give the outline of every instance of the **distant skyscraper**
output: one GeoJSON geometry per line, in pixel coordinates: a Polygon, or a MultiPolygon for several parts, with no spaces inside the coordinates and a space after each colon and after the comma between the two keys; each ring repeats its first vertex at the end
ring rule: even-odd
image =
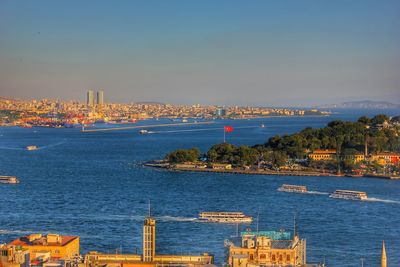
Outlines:
{"type": "Polygon", "coordinates": [[[215,113],[215,115],[220,116],[226,116],[226,110],[222,108],[218,108],[215,113]]]}
{"type": "Polygon", "coordinates": [[[94,106],[95,103],[94,98],[94,92],[91,90],[90,89],[87,93],[87,105],[90,106],[94,106]]]}
{"type": "Polygon", "coordinates": [[[100,90],[101,91],[97,91],[97,105],[101,105],[100,106],[104,104],[104,91],[100,90]]]}

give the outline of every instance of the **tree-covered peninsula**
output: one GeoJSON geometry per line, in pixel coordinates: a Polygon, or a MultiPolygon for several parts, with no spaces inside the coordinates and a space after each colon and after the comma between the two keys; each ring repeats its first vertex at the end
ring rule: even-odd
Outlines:
{"type": "Polygon", "coordinates": [[[170,164],[175,164],[203,162],[209,167],[213,164],[228,164],[235,168],[272,169],[276,170],[284,168],[303,168],[336,171],[351,171],[364,168],[370,171],[382,171],[385,167],[386,171],[398,172],[400,153],[400,117],[389,118],[385,115],[378,115],[372,118],[364,116],[359,118],[356,122],[336,120],[329,123],[323,128],[306,128],[294,134],[276,135],[268,139],[265,143],[252,146],[237,146],[227,143],[217,144],[211,147],[204,155],[196,148],[185,150],[181,149],[170,153],[165,157],[170,164]]]}

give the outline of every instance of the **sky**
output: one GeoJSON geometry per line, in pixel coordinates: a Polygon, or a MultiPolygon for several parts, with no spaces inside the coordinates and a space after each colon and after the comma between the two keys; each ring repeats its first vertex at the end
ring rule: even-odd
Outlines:
{"type": "Polygon", "coordinates": [[[400,1],[396,0],[224,0],[144,0],[92,1],[70,0],[66,1],[42,0],[32,1],[0,0],[0,96],[14,98],[56,98],[68,100],[84,100],[87,90],[104,90],[106,102],[133,102],[152,101],[177,104],[197,104],[279,106],[305,106],[361,100],[382,100],[400,104],[400,1]]]}

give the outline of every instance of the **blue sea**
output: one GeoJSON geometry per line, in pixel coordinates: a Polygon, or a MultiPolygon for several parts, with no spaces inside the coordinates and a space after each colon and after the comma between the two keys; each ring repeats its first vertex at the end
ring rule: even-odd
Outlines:
{"type": "MultiPolygon", "coordinates": [[[[276,117],[247,120],[215,120],[214,124],[156,128],[151,128],[152,134],[139,134],[138,129],[121,131],[83,133],[78,129],[67,129],[0,127],[0,175],[16,175],[22,183],[16,185],[0,185],[0,243],[9,242],[15,238],[35,232],[77,235],[81,237],[81,254],[91,251],[132,253],[141,252],[143,219],[148,213],[148,202],[151,201],[151,215],[157,219],[157,254],[196,254],[207,252],[214,254],[216,263],[221,265],[225,260],[224,240],[236,235],[236,225],[201,223],[195,220],[200,211],[241,211],[259,218],[259,230],[293,230],[293,222],[296,215],[296,226],[301,238],[307,239],[307,256],[309,262],[325,262],[329,266],[360,266],[360,258],[364,258],[364,266],[379,266],[381,243],[385,239],[389,266],[400,266],[400,181],[395,181],[365,178],[297,177],[175,172],[144,167],[143,162],[164,157],[166,153],[176,149],[198,147],[203,153],[214,144],[223,141],[223,125],[231,125],[235,130],[226,136],[228,142],[238,145],[251,145],[263,143],[270,137],[276,134],[292,133],[307,127],[322,127],[334,119],[356,120],[361,115],[371,115],[382,112],[367,110],[338,110],[334,115],[319,117],[276,117]],[[366,191],[371,200],[362,202],[331,199],[327,194],[337,189],[366,191]],[[293,194],[276,191],[282,183],[305,185],[315,194],[293,194]],[[35,145],[40,148],[35,151],[24,150],[27,145],[35,145]]],[[[139,121],[136,125],[149,125],[171,122],[167,119],[139,121]]],[[[385,110],[388,115],[400,115],[400,110],[385,110]]],[[[244,231],[247,226],[243,225],[238,229],[244,231]]],[[[99,125],[95,127],[112,127],[109,125],[99,125]]]]}

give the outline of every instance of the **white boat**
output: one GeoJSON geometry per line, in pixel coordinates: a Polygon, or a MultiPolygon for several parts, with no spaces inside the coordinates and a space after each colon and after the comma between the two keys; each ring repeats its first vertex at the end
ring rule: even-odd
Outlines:
{"type": "Polygon", "coordinates": [[[263,124],[260,125],[261,128],[265,128],[265,125],[263,124]]]}
{"type": "Polygon", "coordinates": [[[329,196],[329,197],[334,198],[344,199],[351,200],[365,200],[368,198],[366,192],[359,191],[341,190],[336,190],[336,191],[329,196]]]}
{"type": "Polygon", "coordinates": [[[18,184],[19,182],[20,181],[16,178],[18,177],[12,176],[0,176],[0,183],[11,184],[18,184]]]}
{"type": "Polygon", "coordinates": [[[27,145],[26,150],[33,151],[31,150],[36,150],[39,148],[37,146],[31,145],[32,146],[28,146],[27,145]]]}
{"type": "Polygon", "coordinates": [[[241,212],[201,212],[199,215],[199,220],[201,221],[219,223],[251,223],[253,219],[251,216],[247,216],[241,212]]]}
{"type": "Polygon", "coordinates": [[[299,193],[307,193],[308,191],[306,186],[292,185],[284,184],[276,190],[284,192],[299,193]]]}
{"type": "Polygon", "coordinates": [[[149,133],[148,130],[140,130],[139,133],[141,134],[145,134],[149,133]]]}

